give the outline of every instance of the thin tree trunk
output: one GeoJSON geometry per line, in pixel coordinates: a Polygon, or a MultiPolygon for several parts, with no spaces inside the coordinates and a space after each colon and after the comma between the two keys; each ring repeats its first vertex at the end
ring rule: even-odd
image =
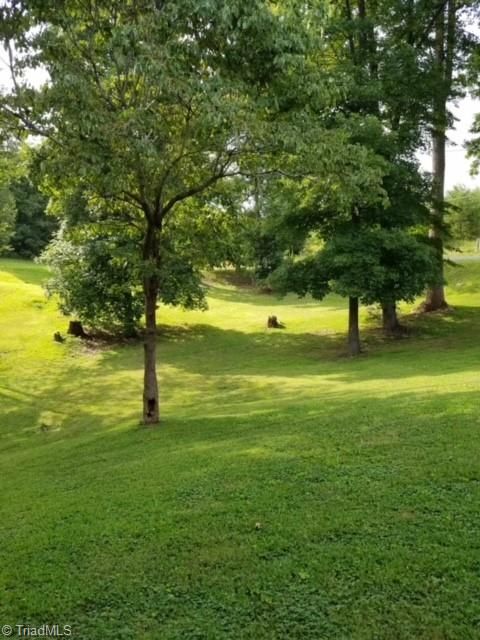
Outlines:
{"type": "Polygon", "coordinates": [[[366,7],[365,0],[358,0],[358,17],[360,20],[360,25],[359,38],[360,50],[362,54],[362,59],[366,56],[368,49],[368,39],[366,27],[365,23],[366,17],[366,7]]]}
{"type": "Polygon", "coordinates": [[[349,297],[349,316],[348,341],[349,355],[354,356],[359,355],[361,351],[359,328],[359,302],[357,297],[349,297]]]}
{"type": "Polygon", "coordinates": [[[143,403],[143,424],[158,424],[160,418],[158,386],[156,368],[156,314],[159,284],[157,273],[151,269],[158,266],[159,245],[157,231],[153,225],[149,225],[146,232],[143,255],[147,272],[144,278],[145,316],[144,351],[144,380],[143,403]]]}
{"type": "Polygon", "coordinates": [[[388,334],[394,334],[400,332],[401,326],[398,319],[396,307],[396,302],[390,303],[382,303],[382,318],[383,330],[388,334]]]}
{"type": "Polygon", "coordinates": [[[434,245],[435,250],[438,262],[438,271],[437,269],[439,283],[432,286],[428,289],[424,306],[425,311],[433,311],[444,308],[448,306],[445,297],[443,281],[443,246],[442,229],[444,205],[445,152],[446,144],[446,138],[445,131],[440,128],[435,128],[433,135],[433,174],[434,218],[432,226],[429,232],[429,236],[434,245]]]}
{"type": "MultiPolygon", "coordinates": [[[[349,46],[351,58],[355,64],[356,57],[355,44],[354,38],[351,32],[349,32],[348,37],[349,46]]],[[[345,0],[345,16],[347,21],[351,22],[352,18],[352,11],[351,7],[350,0],[345,0]]],[[[350,30],[350,24],[349,27],[350,30]]]]}

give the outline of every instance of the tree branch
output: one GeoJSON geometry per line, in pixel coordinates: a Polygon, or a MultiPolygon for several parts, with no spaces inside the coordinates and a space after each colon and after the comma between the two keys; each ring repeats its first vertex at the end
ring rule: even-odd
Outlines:
{"type": "Polygon", "coordinates": [[[195,195],[202,192],[219,180],[227,176],[223,171],[213,175],[201,183],[186,190],[172,197],[162,209],[162,215],[165,216],[173,207],[177,203],[195,195]]]}
{"type": "Polygon", "coordinates": [[[0,108],[2,110],[9,116],[14,118],[20,121],[24,126],[27,130],[36,135],[47,138],[56,144],[61,146],[59,142],[52,136],[52,130],[43,129],[39,127],[29,119],[26,115],[19,111],[16,111],[9,106],[3,103],[0,108]]]}

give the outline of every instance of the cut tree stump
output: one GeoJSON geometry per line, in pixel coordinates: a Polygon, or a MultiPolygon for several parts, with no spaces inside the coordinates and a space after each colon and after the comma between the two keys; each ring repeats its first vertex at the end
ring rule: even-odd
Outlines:
{"type": "Polygon", "coordinates": [[[65,342],[65,338],[61,335],[61,333],[57,331],[57,332],[54,333],[54,341],[58,342],[59,343],[63,343],[65,342]]]}
{"type": "Polygon", "coordinates": [[[76,337],[80,337],[83,338],[87,337],[87,335],[84,330],[83,327],[82,323],[79,321],[70,321],[67,333],[76,337]]]}
{"type": "Polygon", "coordinates": [[[285,328],[285,325],[278,320],[277,316],[273,315],[268,317],[267,324],[267,328],[270,328],[281,329],[285,328]]]}

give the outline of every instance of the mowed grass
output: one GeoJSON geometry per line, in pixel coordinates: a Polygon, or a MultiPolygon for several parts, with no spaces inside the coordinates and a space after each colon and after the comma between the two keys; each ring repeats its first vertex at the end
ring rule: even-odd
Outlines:
{"type": "Polygon", "coordinates": [[[210,279],[210,311],[203,313],[160,308],[159,364],[163,410],[162,425],[153,430],[139,427],[143,349],[139,343],[94,345],[70,339],[64,345],[53,342],[53,331],[65,331],[67,321],[44,296],[40,284],[47,271],[26,261],[0,261],[0,541],[0,624],[71,624],[73,638],[84,640],[179,639],[353,639],[480,639],[480,262],[449,269],[448,297],[454,313],[407,319],[412,333],[408,339],[383,341],[369,312],[363,315],[366,353],[355,361],[343,355],[346,323],[345,302],[332,297],[321,303],[289,297],[283,301],[226,284],[220,277],[210,279]],[[282,331],[266,331],[266,317],[274,312],[288,327],[282,331]]]}

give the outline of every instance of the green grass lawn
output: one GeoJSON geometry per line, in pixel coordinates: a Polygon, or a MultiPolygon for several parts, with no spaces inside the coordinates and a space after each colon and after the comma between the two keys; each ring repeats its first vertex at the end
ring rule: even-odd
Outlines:
{"type": "Polygon", "coordinates": [[[139,428],[143,356],[141,344],[54,343],[53,332],[66,329],[66,321],[41,291],[45,269],[22,261],[0,261],[0,454],[1,476],[0,525],[0,624],[71,624],[73,638],[81,640],[160,639],[431,640],[480,638],[480,262],[449,269],[448,298],[456,312],[424,318],[409,318],[410,338],[384,342],[367,312],[363,318],[366,353],[355,361],[344,356],[346,317],[344,300],[330,297],[322,303],[290,297],[283,301],[211,278],[208,312],[160,309],[159,361],[164,422],[156,429],[139,428]],[[288,327],[282,331],[266,331],[266,317],[274,312],[288,327]]]}

